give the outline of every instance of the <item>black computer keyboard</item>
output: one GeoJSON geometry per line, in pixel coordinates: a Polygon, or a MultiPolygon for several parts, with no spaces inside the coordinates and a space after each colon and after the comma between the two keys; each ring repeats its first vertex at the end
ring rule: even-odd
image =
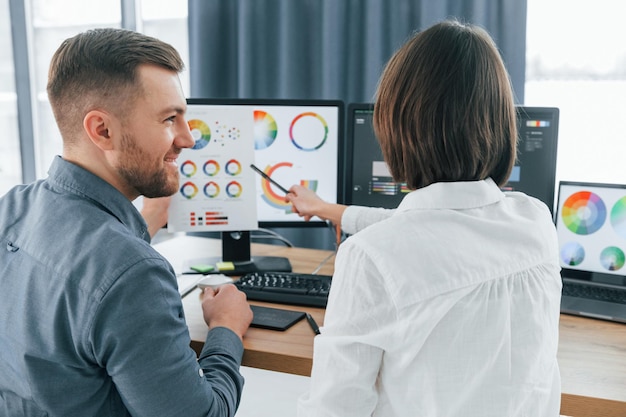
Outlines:
{"type": "Polygon", "coordinates": [[[305,274],[301,273],[269,272],[254,272],[245,275],[235,282],[235,285],[246,294],[248,299],[252,300],[317,307],[326,307],[332,277],[327,275],[305,274]]]}
{"type": "Polygon", "coordinates": [[[614,288],[595,286],[569,282],[564,282],[562,294],[565,296],[572,296],[581,297],[603,301],[622,303],[626,304],[626,290],[614,288]]]}

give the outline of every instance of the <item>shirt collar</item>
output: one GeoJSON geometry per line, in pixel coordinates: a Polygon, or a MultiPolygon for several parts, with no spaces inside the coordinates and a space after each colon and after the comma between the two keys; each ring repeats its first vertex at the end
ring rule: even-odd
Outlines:
{"type": "Polygon", "coordinates": [[[66,192],[91,200],[102,209],[108,212],[129,228],[134,234],[145,241],[150,242],[150,238],[145,220],[134,205],[126,197],[110,184],[92,173],[56,155],[48,172],[48,182],[55,186],[60,187],[66,192]]]}
{"type": "Polygon", "coordinates": [[[411,192],[405,196],[398,207],[397,212],[401,212],[416,209],[468,209],[481,207],[498,202],[504,198],[504,194],[490,177],[480,181],[454,182],[442,182],[434,183],[428,186],[411,192]]]}

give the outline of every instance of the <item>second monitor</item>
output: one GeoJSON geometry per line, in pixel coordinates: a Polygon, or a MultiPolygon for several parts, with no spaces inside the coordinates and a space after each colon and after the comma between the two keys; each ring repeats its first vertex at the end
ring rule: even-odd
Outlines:
{"type": "MultiPolygon", "coordinates": [[[[348,107],[347,124],[345,202],[350,205],[390,208],[396,208],[408,191],[405,184],[394,182],[383,159],[382,152],[375,136],[372,124],[373,110],[373,103],[351,103],[348,107]]],[[[544,202],[552,212],[554,204],[559,113],[558,108],[517,106],[518,137],[518,153],[516,162],[508,182],[502,189],[521,191],[544,202]]]]}

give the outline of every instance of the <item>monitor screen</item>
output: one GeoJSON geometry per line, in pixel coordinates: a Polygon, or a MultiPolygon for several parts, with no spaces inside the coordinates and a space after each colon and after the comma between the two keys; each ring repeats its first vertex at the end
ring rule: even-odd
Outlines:
{"type": "Polygon", "coordinates": [[[603,279],[605,283],[615,283],[624,284],[626,257],[626,247],[624,243],[626,238],[626,185],[565,181],[561,181],[559,185],[556,226],[560,250],[560,262],[565,276],[583,278],[590,280],[603,279]],[[618,275],[617,281],[611,282],[607,275],[618,275]]]}
{"type": "Polygon", "coordinates": [[[372,122],[373,114],[373,103],[352,103],[348,105],[346,152],[346,174],[345,195],[346,204],[373,207],[396,208],[405,194],[409,191],[404,184],[394,182],[385,162],[378,142],[374,133],[372,122]]]}
{"type": "MultiPolygon", "coordinates": [[[[229,111],[241,118],[240,125],[248,124],[252,126],[254,149],[254,165],[264,174],[274,180],[275,185],[249,166],[242,167],[250,176],[254,176],[258,222],[260,227],[309,226],[325,226],[325,223],[316,218],[307,223],[291,210],[291,205],[284,200],[285,192],[281,188],[288,189],[296,183],[313,190],[325,201],[336,203],[343,202],[343,127],[344,109],[343,102],[331,100],[272,100],[250,99],[211,99],[189,98],[188,103],[188,115],[193,115],[197,109],[205,113],[217,108],[221,112],[229,111]]],[[[214,141],[224,140],[215,134],[214,141]]]]}
{"type": "Polygon", "coordinates": [[[266,271],[292,271],[287,257],[251,256],[251,231],[260,228],[285,227],[328,226],[320,219],[307,222],[292,211],[292,206],[285,201],[286,190],[296,183],[315,191],[323,200],[334,203],[343,202],[343,127],[344,109],[342,101],[320,100],[204,99],[191,97],[187,101],[187,119],[195,144],[192,149],[182,151],[185,155],[180,167],[180,189],[170,208],[169,230],[203,234],[221,232],[222,256],[189,260],[190,265],[210,265],[215,271],[231,275],[242,275],[249,272],[266,271]]]}
{"type": "MultiPolygon", "coordinates": [[[[394,182],[383,159],[382,152],[374,133],[372,124],[373,110],[373,103],[351,103],[348,107],[347,123],[348,131],[346,142],[346,169],[345,198],[346,204],[388,208],[396,208],[408,190],[405,184],[394,182]]],[[[518,154],[516,163],[504,190],[517,190],[542,200],[553,212],[554,202],[559,112],[558,108],[529,107],[517,106],[518,126],[518,154]]]]}
{"type": "Polygon", "coordinates": [[[523,192],[540,200],[546,204],[552,213],[554,213],[556,180],[556,164],[558,140],[559,109],[550,107],[537,107],[517,106],[518,128],[518,151],[517,160],[507,183],[502,189],[523,192]]]}

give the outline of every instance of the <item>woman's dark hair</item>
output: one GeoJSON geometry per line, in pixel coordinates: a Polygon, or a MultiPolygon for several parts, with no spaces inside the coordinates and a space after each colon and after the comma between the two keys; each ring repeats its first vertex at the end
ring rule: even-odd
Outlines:
{"type": "Polygon", "coordinates": [[[444,21],[416,34],[395,53],[386,66],[380,80],[376,96],[374,114],[374,128],[390,171],[396,181],[406,182],[409,189],[416,189],[438,182],[483,180],[490,177],[499,185],[503,185],[508,179],[516,158],[517,134],[516,115],[510,79],[495,43],[483,28],[453,21],[444,21]]]}

